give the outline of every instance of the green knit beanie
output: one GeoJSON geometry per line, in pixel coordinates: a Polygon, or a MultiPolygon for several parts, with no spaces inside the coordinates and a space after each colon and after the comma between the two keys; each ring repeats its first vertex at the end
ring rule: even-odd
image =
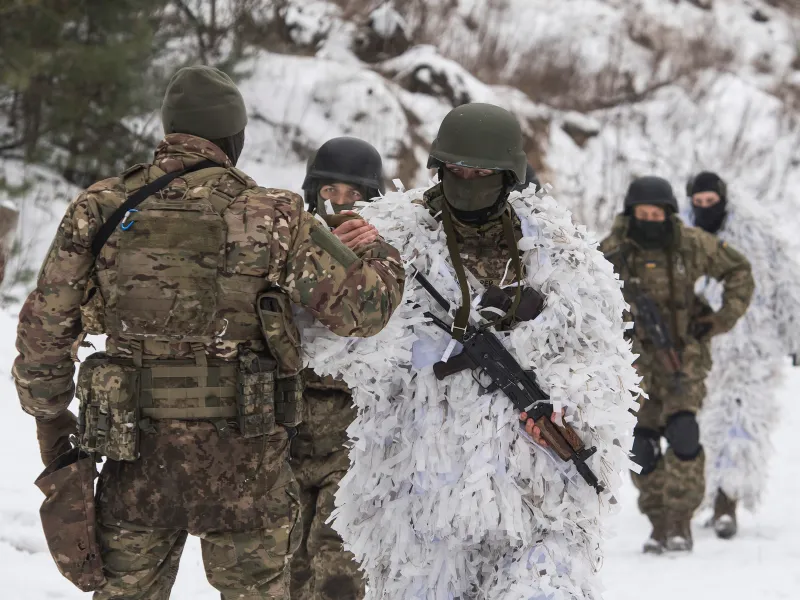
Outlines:
{"type": "Polygon", "coordinates": [[[176,133],[185,133],[211,140],[220,139],[237,134],[243,130],[248,122],[244,101],[238,89],[229,76],[216,68],[205,66],[183,67],[176,72],[167,87],[161,110],[162,121],[165,134],[176,133]]]}

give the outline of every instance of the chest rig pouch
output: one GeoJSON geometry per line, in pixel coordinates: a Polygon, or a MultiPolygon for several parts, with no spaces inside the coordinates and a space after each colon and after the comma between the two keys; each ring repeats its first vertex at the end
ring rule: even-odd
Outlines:
{"type": "Polygon", "coordinates": [[[226,236],[225,223],[207,197],[187,194],[175,199],[148,198],[132,219],[132,224],[118,237],[118,300],[112,328],[128,338],[139,339],[155,336],[185,341],[201,341],[214,335],[216,327],[217,277],[223,265],[226,236]]]}

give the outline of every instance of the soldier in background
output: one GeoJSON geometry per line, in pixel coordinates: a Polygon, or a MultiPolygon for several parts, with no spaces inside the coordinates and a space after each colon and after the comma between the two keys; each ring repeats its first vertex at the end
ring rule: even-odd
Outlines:
{"type": "Polygon", "coordinates": [[[364,337],[381,331],[401,299],[404,274],[398,253],[378,238],[352,251],[304,210],[302,199],[289,191],[263,188],[234,166],[242,150],[247,119],[243,98],[229,77],[217,69],[202,66],[180,69],[170,81],[161,110],[165,134],[152,163],[133,166],[121,175],[93,184],[69,205],[33,290],[20,313],[14,376],[23,410],[35,417],[42,460],[46,465],[70,448],[70,436],[77,435],[82,449],[107,457],[98,487],[97,529],[105,579],[94,599],[159,600],[169,597],[187,535],[200,535],[207,578],[225,600],[288,598],[288,564],[301,539],[298,488],[288,464],[290,436],[298,420],[299,337],[290,304],[301,305],[336,335],[364,337]],[[68,408],[75,392],[72,348],[86,332],[107,334],[106,352],[94,355],[82,365],[78,383],[81,428],[68,408]]]}
{"type": "Polygon", "coordinates": [[[636,364],[649,397],[641,400],[633,448],[634,459],[643,469],[633,480],[640,492],[639,506],[654,528],[644,547],[644,552],[689,551],[693,546],[690,522],[704,495],[704,455],[696,416],[705,396],[707,339],[731,329],[747,308],[754,286],[749,263],[741,254],[704,231],[684,226],[677,215],[677,202],[669,183],[660,177],[642,177],[632,183],[626,195],[623,213],[617,217],[611,233],[600,246],[625,284],[623,290],[626,301],[633,307],[634,353],[641,355],[636,364]],[[656,306],[680,363],[675,374],[663,360],[665,353],[656,349],[636,309],[636,296],[647,295],[656,306]],[[720,310],[692,319],[697,313],[694,283],[702,276],[714,277],[725,284],[725,292],[720,310]],[[665,437],[670,447],[662,456],[661,437],[665,437]]]}
{"type": "MultiPolygon", "coordinates": [[[[691,200],[690,223],[742,251],[752,263],[755,285],[753,300],[744,316],[730,332],[711,340],[709,357],[713,357],[713,366],[707,379],[708,393],[700,418],[702,437],[708,460],[706,466],[706,501],[713,509],[712,525],[719,538],[728,539],[737,533],[737,504],[753,510],[759,505],[766,483],[768,462],[772,454],[770,438],[780,414],[776,393],[782,381],[784,356],[795,353],[800,343],[800,271],[795,258],[785,242],[777,234],[771,211],[752,212],[743,204],[729,202],[727,185],[716,173],[704,171],[691,178],[687,186],[687,195],[691,200]]],[[[703,277],[695,288],[708,310],[719,305],[723,290],[719,282],[703,277]]]]}
{"type": "MultiPolygon", "coordinates": [[[[314,600],[354,600],[364,597],[364,583],[353,555],[343,549],[341,538],[328,522],[335,507],[335,492],[349,465],[346,430],[356,416],[350,391],[344,383],[329,376],[322,378],[307,368],[303,373],[305,416],[291,447],[292,467],[300,488],[303,517],[303,534],[300,547],[293,557],[291,595],[293,599],[314,600]]],[[[375,241],[377,234],[375,228],[360,219],[352,219],[340,224],[334,223],[334,215],[356,215],[351,210],[357,202],[372,200],[384,192],[382,161],[376,149],[359,138],[342,137],[330,140],[321,146],[309,162],[303,187],[309,212],[320,215],[330,223],[333,233],[348,247],[355,250],[375,241]]]]}

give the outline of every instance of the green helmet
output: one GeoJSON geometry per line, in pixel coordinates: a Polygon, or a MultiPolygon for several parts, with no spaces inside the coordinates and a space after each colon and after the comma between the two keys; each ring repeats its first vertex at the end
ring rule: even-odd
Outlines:
{"type": "Polygon", "coordinates": [[[454,164],[466,167],[511,172],[518,184],[526,180],[527,158],[523,148],[523,138],[520,126],[516,118],[509,112],[495,105],[480,103],[469,103],[455,108],[444,118],[429,153],[428,168],[438,167],[444,164],[454,164]]]}

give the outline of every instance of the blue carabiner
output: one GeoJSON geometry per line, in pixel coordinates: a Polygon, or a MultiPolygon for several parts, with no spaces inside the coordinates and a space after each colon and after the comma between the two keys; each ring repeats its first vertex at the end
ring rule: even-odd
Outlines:
{"type": "Polygon", "coordinates": [[[128,231],[132,226],[136,222],[132,220],[130,223],[126,223],[130,214],[134,212],[139,212],[138,209],[131,209],[126,212],[124,217],[119,227],[124,231],[128,231]]]}

